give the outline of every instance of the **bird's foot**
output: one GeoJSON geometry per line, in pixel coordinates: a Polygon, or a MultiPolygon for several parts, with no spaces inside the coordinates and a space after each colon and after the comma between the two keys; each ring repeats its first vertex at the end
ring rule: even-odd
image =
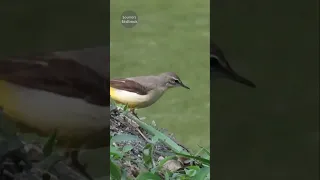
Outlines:
{"type": "Polygon", "coordinates": [[[82,164],[79,162],[78,155],[79,151],[72,151],[71,154],[71,165],[83,175],[90,180],[94,180],[93,179],[89,174],[87,171],[87,164],[85,163],[86,164],[82,164]]]}
{"type": "Polygon", "coordinates": [[[130,110],[133,115],[137,118],[139,119],[139,118],[136,112],[135,113],[135,109],[132,109],[130,110]]]}

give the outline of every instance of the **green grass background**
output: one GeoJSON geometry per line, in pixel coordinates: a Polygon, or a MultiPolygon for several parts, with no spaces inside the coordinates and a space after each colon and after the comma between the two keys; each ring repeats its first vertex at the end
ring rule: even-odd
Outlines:
{"type": "Polygon", "coordinates": [[[111,78],[125,77],[155,74],[168,71],[173,71],[177,73],[185,84],[189,86],[191,90],[179,88],[169,90],[160,100],[150,107],[136,111],[141,116],[146,117],[146,121],[150,122],[154,120],[158,127],[164,128],[173,133],[178,141],[190,148],[197,149],[197,144],[201,145],[205,147],[209,147],[209,105],[210,107],[209,74],[209,1],[193,1],[189,0],[185,1],[111,1],[111,58],[110,62],[111,78]],[[132,28],[125,28],[120,22],[121,13],[128,10],[136,12],[138,19],[138,24],[132,28]]]}

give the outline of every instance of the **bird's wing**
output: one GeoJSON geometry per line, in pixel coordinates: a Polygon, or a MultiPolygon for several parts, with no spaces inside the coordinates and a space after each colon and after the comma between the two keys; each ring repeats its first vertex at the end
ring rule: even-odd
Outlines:
{"type": "Polygon", "coordinates": [[[84,99],[90,103],[105,106],[109,105],[106,85],[110,79],[105,78],[90,68],[80,64],[73,59],[69,58],[60,58],[55,56],[42,54],[38,56],[34,55],[28,56],[21,56],[2,58],[0,60],[0,80],[4,80],[22,86],[35,89],[53,92],[65,96],[84,99]]]}
{"type": "Polygon", "coordinates": [[[112,79],[114,80],[110,80],[110,87],[121,90],[123,90],[136,93],[142,95],[147,95],[149,91],[149,89],[148,89],[137,82],[134,81],[129,79],[112,79]]]}
{"type": "Polygon", "coordinates": [[[50,54],[52,54],[57,57],[63,59],[72,59],[77,62],[92,69],[100,74],[105,77],[108,78],[110,77],[110,61],[109,57],[110,55],[109,50],[110,48],[106,46],[98,46],[100,47],[86,48],[78,50],[61,51],[57,51],[50,54]]]}

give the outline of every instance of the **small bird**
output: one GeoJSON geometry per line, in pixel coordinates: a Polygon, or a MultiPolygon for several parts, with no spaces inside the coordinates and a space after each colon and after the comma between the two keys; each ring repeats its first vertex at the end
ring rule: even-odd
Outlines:
{"type": "Polygon", "coordinates": [[[107,46],[73,51],[47,53],[36,55],[16,56],[0,58],[0,107],[7,116],[15,123],[22,133],[36,133],[41,136],[49,136],[56,132],[57,145],[67,149],[74,165],[85,173],[78,160],[78,154],[80,149],[94,149],[109,146],[110,104],[107,87],[109,83],[109,64],[107,46]]]}
{"type": "Polygon", "coordinates": [[[211,79],[221,78],[225,78],[230,79],[237,82],[241,83],[250,87],[255,88],[256,86],[254,83],[247,79],[237,74],[231,67],[227,61],[222,51],[215,43],[211,42],[210,45],[210,67],[211,79]]]}
{"type": "Polygon", "coordinates": [[[191,89],[183,84],[183,83],[176,73],[172,72],[166,72],[158,75],[142,76],[125,78],[115,79],[110,80],[110,95],[112,99],[119,103],[127,105],[132,111],[134,114],[134,109],[139,108],[144,108],[149,106],[155,103],[164,93],[164,92],[170,88],[177,87],[183,87],[187,89],[191,89]]]}

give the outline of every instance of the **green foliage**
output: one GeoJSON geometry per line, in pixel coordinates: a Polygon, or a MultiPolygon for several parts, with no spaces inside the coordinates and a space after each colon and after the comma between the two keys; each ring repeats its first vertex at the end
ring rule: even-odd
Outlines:
{"type": "Polygon", "coordinates": [[[143,156],[144,164],[148,169],[150,169],[154,167],[154,161],[152,156],[153,154],[153,150],[154,148],[152,144],[147,144],[144,148],[143,152],[143,156]]]}
{"type": "Polygon", "coordinates": [[[200,150],[194,154],[188,152],[175,142],[167,135],[161,132],[154,127],[140,120],[129,112],[124,113],[120,112],[125,117],[135,122],[153,138],[151,142],[146,141],[140,156],[141,156],[141,161],[136,159],[138,158],[129,153],[135,147],[128,145],[118,146],[118,144],[124,141],[143,141],[140,138],[135,136],[126,134],[116,135],[111,138],[110,157],[111,161],[110,168],[110,172],[112,179],[124,179],[147,180],[156,180],[160,179],[171,180],[210,180],[210,152],[206,149],[200,146],[200,150]],[[156,148],[155,147],[157,143],[162,143],[171,149],[171,155],[166,155],[162,154],[162,159],[155,159],[156,148]],[[140,164],[136,177],[129,176],[127,171],[125,169],[125,164],[133,164],[136,163],[140,164]],[[173,165],[177,164],[176,167],[173,165]]]}
{"type": "Polygon", "coordinates": [[[201,163],[205,165],[210,166],[210,161],[211,160],[200,157],[186,154],[180,153],[174,153],[180,156],[188,158],[197,160],[201,163]]]}
{"type": "Polygon", "coordinates": [[[129,145],[127,145],[122,148],[119,147],[115,144],[124,141],[135,141],[139,140],[139,138],[135,136],[127,134],[120,134],[122,135],[117,135],[112,137],[110,141],[111,146],[110,147],[110,154],[113,159],[119,159],[123,158],[124,154],[130,151],[133,147],[129,145]]]}
{"type": "MultiPolygon", "coordinates": [[[[25,144],[18,136],[12,133],[5,130],[5,128],[0,126],[0,165],[7,164],[6,166],[1,167],[1,171],[6,171],[6,174],[0,173],[0,179],[9,179],[6,177],[10,177],[16,176],[17,179],[26,176],[30,179],[39,179],[36,177],[40,176],[44,179],[50,179],[51,175],[53,175],[51,171],[54,166],[59,162],[65,160],[65,157],[60,155],[59,153],[53,151],[56,143],[56,139],[57,133],[56,131],[50,136],[42,149],[38,150],[35,145],[26,143],[28,148],[24,148],[25,144]],[[35,161],[29,158],[33,156],[44,157],[35,161]],[[40,173],[35,174],[35,170],[31,171],[29,170],[33,168],[37,169],[40,173]],[[32,149],[32,155],[28,151],[32,149]],[[10,164],[10,166],[7,165],[10,164]]],[[[70,169],[70,176],[74,177],[76,173],[79,177],[78,173],[70,169]]],[[[0,111],[0,124],[2,120],[3,120],[0,111]]],[[[60,170],[54,172],[59,175],[60,170]]],[[[65,173],[65,167],[64,170],[65,173]]]]}
{"type": "Polygon", "coordinates": [[[44,157],[47,157],[52,154],[52,153],[54,149],[55,143],[56,145],[57,130],[55,130],[53,134],[50,136],[48,140],[45,144],[43,148],[43,151],[44,157]]]}
{"type": "Polygon", "coordinates": [[[111,144],[123,141],[134,141],[139,140],[139,138],[135,136],[128,134],[120,134],[122,135],[118,135],[111,137],[110,144],[111,142],[111,144]]]}
{"type": "MultiPolygon", "coordinates": [[[[172,149],[173,151],[178,152],[182,152],[184,151],[183,148],[176,143],[169,137],[165,134],[154,128],[153,126],[146,123],[140,120],[131,114],[126,114],[126,117],[130,118],[128,119],[133,119],[138,125],[149,133],[153,135],[152,140],[153,143],[160,141],[164,143],[172,149]]],[[[188,152],[184,152],[187,153],[188,155],[188,152]]]]}
{"type": "Polygon", "coordinates": [[[122,176],[121,175],[121,171],[119,167],[114,163],[112,159],[110,159],[110,174],[111,178],[116,180],[120,180],[122,176]]]}
{"type": "Polygon", "coordinates": [[[138,180],[161,180],[161,178],[157,175],[150,172],[146,172],[139,174],[139,176],[135,179],[138,180]]]}

